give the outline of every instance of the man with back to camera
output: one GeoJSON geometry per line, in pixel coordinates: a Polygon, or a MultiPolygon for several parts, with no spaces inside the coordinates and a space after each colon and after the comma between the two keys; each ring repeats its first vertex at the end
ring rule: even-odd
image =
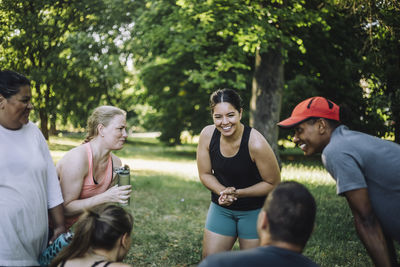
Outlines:
{"type": "Polygon", "coordinates": [[[258,216],[257,229],[260,240],[260,246],[256,248],[247,250],[223,252],[211,255],[206,258],[200,263],[199,267],[216,267],[221,266],[237,267],[250,266],[254,267],[261,266],[272,266],[276,267],[281,266],[312,267],[319,266],[301,254],[313,230],[316,212],[316,204],[314,199],[310,192],[301,184],[293,181],[280,183],[268,196],[261,211],[258,216]]]}
{"type": "Polygon", "coordinates": [[[278,123],[279,127],[295,130],[293,140],[303,151],[305,155],[311,155],[317,153],[322,153],[322,161],[326,169],[337,182],[337,194],[346,197],[349,206],[353,214],[355,226],[358,234],[373,261],[376,266],[397,266],[395,249],[393,239],[400,243],[400,145],[392,142],[359,132],[350,130],[340,122],[340,113],[343,112],[338,105],[323,97],[313,97],[303,101],[296,106],[289,118],[278,123]]]}

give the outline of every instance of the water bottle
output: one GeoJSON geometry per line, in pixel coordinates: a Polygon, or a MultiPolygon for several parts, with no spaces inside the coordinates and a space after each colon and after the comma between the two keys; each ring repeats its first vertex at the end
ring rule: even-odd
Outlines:
{"type": "MultiPolygon", "coordinates": [[[[130,169],[128,165],[124,165],[123,167],[117,169],[116,172],[117,172],[119,177],[118,184],[120,186],[126,185],[130,185],[130,169]]],[[[122,204],[120,205],[126,206],[130,204],[130,199],[128,199],[128,203],[126,204],[122,204]]]]}
{"type": "Polygon", "coordinates": [[[74,234],[70,231],[57,236],[59,237],[50,245],[43,252],[40,256],[39,258],[39,262],[40,266],[48,266],[61,250],[71,242],[73,235],[74,234]]]}

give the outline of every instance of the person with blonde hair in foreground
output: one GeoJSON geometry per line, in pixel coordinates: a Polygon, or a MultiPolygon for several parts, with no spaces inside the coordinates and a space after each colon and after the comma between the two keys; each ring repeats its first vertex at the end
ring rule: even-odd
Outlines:
{"type": "Polygon", "coordinates": [[[132,266],[121,262],[129,251],[131,244],[131,233],[133,225],[133,217],[123,208],[119,206],[110,204],[102,204],[87,210],[79,219],[74,228],[74,236],[70,244],[62,250],[56,258],[52,262],[50,267],[57,267],[91,266],[106,267],[104,266],[115,267],[117,266],[124,267],[132,266]]]}

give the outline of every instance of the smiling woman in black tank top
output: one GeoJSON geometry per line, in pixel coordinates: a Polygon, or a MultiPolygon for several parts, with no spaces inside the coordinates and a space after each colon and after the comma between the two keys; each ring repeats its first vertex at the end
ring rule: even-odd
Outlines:
{"type": "Polygon", "coordinates": [[[280,181],[280,174],[278,164],[274,154],[266,139],[256,130],[241,123],[242,111],[240,96],[232,89],[222,89],[214,92],[210,98],[210,106],[214,124],[206,126],[201,132],[197,151],[197,163],[200,180],[211,192],[211,203],[207,219],[203,242],[203,257],[222,251],[226,251],[231,249],[237,238],[239,238],[240,248],[244,249],[256,247],[258,243],[256,225],[258,211],[262,206],[267,195],[280,181]]]}

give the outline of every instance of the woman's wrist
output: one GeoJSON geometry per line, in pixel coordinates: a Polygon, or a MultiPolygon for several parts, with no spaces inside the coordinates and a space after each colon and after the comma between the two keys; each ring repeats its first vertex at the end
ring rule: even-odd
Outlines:
{"type": "Polygon", "coordinates": [[[219,195],[223,194],[221,193],[226,190],[226,187],[221,187],[217,189],[217,191],[213,192],[218,195],[219,195]]]}
{"type": "Polygon", "coordinates": [[[242,196],[241,197],[242,189],[236,189],[235,192],[235,197],[237,198],[241,198],[242,196]]]}

